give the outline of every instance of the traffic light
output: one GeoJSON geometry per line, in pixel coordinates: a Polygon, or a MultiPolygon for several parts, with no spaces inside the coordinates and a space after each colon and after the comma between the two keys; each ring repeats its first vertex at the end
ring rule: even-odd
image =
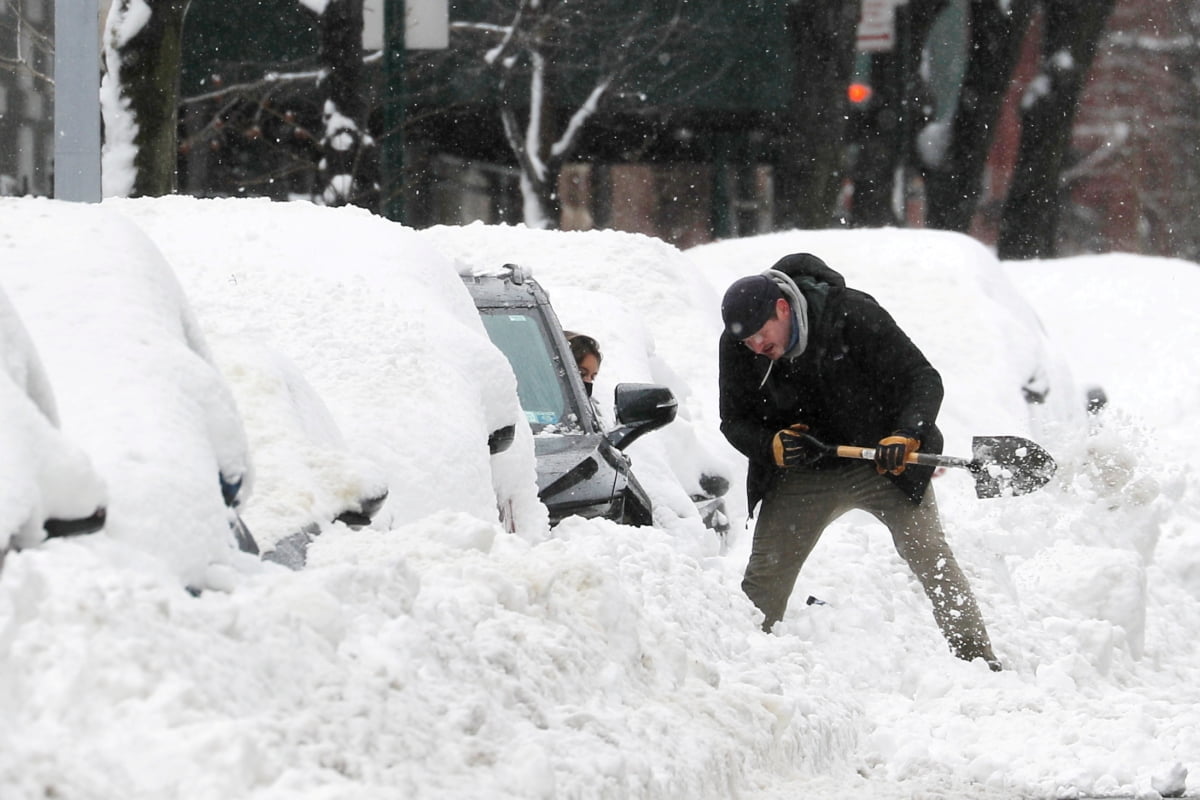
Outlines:
{"type": "Polygon", "coordinates": [[[850,108],[853,110],[868,102],[872,98],[873,91],[869,84],[858,82],[854,82],[849,85],[847,91],[847,95],[850,102],[850,108]]]}
{"type": "Polygon", "coordinates": [[[862,143],[865,137],[867,128],[872,122],[874,107],[874,90],[868,82],[856,80],[847,85],[847,114],[845,130],[845,140],[850,143],[862,143]]]}

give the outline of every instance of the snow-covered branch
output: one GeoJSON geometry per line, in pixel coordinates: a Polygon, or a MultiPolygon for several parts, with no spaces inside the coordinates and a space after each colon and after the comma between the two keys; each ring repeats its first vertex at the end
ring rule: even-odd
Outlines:
{"type": "Polygon", "coordinates": [[[598,110],[602,99],[611,84],[611,78],[601,82],[593,88],[587,99],[572,115],[562,135],[551,148],[551,154],[557,158],[565,157],[573,148],[577,137],[585,124],[598,110]]]}

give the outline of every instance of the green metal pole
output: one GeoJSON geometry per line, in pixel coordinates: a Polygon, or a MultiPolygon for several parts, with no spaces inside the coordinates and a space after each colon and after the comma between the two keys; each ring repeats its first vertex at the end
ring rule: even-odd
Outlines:
{"type": "Polygon", "coordinates": [[[908,2],[894,7],[894,26],[897,97],[897,119],[898,156],[894,191],[897,199],[896,218],[899,227],[907,227],[908,164],[913,128],[913,115],[915,107],[912,101],[913,87],[909,65],[911,56],[912,38],[909,7],[908,2]]]}
{"type": "Polygon", "coordinates": [[[404,77],[405,55],[405,0],[384,0],[384,89],[383,93],[384,129],[381,145],[381,214],[389,219],[398,222],[404,222],[404,164],[405,84],[404,77]]]}
{"type": "Polygon", "coordinates": [[[711,188],[710,224],[714,238],[720,239],[730,238],[733,234],[732,212],[730,206],[730,184],[728,172],[730,164],[730,135],[724,132],[719,132],[714,135],[713,157],[712,161],[713,177],[711,188]]]}

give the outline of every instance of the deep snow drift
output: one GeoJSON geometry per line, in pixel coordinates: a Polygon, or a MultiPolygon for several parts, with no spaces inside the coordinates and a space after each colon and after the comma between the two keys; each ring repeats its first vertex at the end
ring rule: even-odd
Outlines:
{"type": "MultiPolygon", "coordinates": [[[[0,200],[0,285],[40,351],[29,291],[10,284],[8,264],[42,261],[57,272],[84,269],[79,253],[31,245],[31,232],[59,225],[64,242],[86,221],[107,242],[97,260],[161,259],[175,272],[206,345],[238,405],[255,476],[241,513],[267,539],[349,497],[386,483],[390,495],[376,526],[357,531],[325,519],[303,572],[199,547],[222,571],[197,598],[182,589],[195,554],[170,548],[188,515],[175,480],[152,481],[191,468],[94,430],[81,389],[42,353],[61,412],[61,435],[87,453],[112,497],[112,531],[9,553],[0,572],[0,784],[5,798],[536,798],[1155,797],[1195,782],[1200,762],[1200,550],[1195,545],[1200,494],[1190,458],[1200,445],[1194,414],[1200,383],[1190,343],[1200,332],[1200,273],[1194,263],[1116,256],[1005,265],[966,237],[922,231],[797,232],[726,242],[682,252],[647,237],[610,232],[552,233],[480,225],[412,232],[361,212],[255,201],[166,198],[81,207],[36,200],[0,200]],[[685,485],[698,462],[716,464],[740,479],[745,466],[717,432],[715,362],[719,296],[729,282],[800,249],[817,253],[888,307],[944,374],[947,453],[964,451],[975,433],[1033,436],[1055,454],[1060,472],[1048,487],[1027,497],[977,501],[968,476],[951,471],[934,481],[952,546],[973,584],[1005,672],[953,660],[882,526],[850,514],[829,529],[801,574],[789,617],[769,636],[738,586],[750,542],[740,484],[728,496],[735,527],[725,551],[688,511],[685,485]],[[550,532],[534,497],[530,436],[499,459],[479,450],[488,431],[515,412],[511,379],[488,344],[455,271],[488,261],[524,263],[546,285],[565,325],[597,336],[606,353],[596,394],[606,403],[619,380],[668,382],[681,397],[681,419],[630,451],[661,506],[651,530],[572,518],[550,532]],[[296,409],[315,446],[289,450],[284,408],[296,409]],[[1084,389],[1101,384],[1111,403],[1094,419],[1083,414],[1084,389]],[[519,531],[507,534],[496,515],[501,497],[521,508],[519,531]],[[125,534],[160,529],[156,542],[125,534]],[[123,487],[135,466],[142,484],[123,487]]],[[[124,381],[158,388],[165,376],[123,345],[144,300],[103,297],[119,335],[105,354],[124,381]]],[[[88,314],[93,296],[64,291],[58,315],[88,314]]],[[[131,410],[134,432],[165,424],[145,404],[131,410]]],[[[199,535],[224,542],[223,519],[199,535]]],[[[189,433],[192,455],[212,444],[189,433]]]]}

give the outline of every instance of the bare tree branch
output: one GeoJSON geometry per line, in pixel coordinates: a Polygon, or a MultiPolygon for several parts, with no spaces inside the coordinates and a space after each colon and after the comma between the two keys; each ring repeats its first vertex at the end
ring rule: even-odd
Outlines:
{"type": "Polygon", "coordinates": [[[226,98],[232,96],[246,98],[253,96],[265,96],[259,93],[265,89],[269,93],[278,87],[307,82],[318,84],[324,74],[324,70],[311,70],[299,72],[287,73],[270,72],[255,80],[222,87],[202,94],[189,96],[180,100],[180,106],[193,105],[216,99],[226,98]]]}
{"type": "MultiPolygon", "coordinates": [[[[26,14],[22,0],[0,0],[0,7],[14,19],[14,40],[16,51],[13,55],[0,55],[0,69],[15,74],[26,74],[47,86],[54,86],[53,74],[40,68],[36,62],[40,60],[44,64],[52,65],[54,49],[52,38],[45,34],[39,26],[31,22],[26,14]]],[[[0,19],[4,19],[4,14],[0,14],[0,19]]]]}

